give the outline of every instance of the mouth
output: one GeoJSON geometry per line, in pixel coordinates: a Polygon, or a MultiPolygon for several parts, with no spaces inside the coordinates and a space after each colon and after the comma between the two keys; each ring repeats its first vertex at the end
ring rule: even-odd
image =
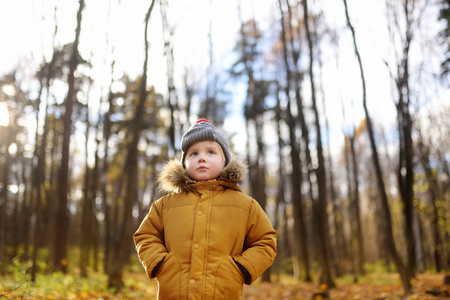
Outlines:
{"type": "Polygon", "coordinates": [[[197,168],[197,171],[204,171],[208,169],[204,166],[201,166],[197,168]]]}

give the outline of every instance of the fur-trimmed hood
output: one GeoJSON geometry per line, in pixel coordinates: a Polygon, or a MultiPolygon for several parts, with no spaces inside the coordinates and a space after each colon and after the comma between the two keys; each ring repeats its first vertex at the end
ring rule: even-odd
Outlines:
{"type": "MultiPolygon", "coordinates": [[[[189,177],[186,170],[178,159],[172,159],[164,167],[158,178],[159,187],[161,191],[170,193],[175,192],[187,192],[191,191],[191,186],[196,182],[189,177]]],[[[237,185],[243,181],[248,171],[247,164],[240,160],[233,159],[223,170],[219,180],[237,185]]]]}

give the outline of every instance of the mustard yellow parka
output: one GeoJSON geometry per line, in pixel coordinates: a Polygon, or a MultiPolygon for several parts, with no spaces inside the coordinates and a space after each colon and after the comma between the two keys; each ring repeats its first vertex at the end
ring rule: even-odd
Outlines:
{"type": "Polygon", "coordinates": [[[244,194],[237,185],[244,179],[247,170],[245,164],[237,160],[233,160],[224,169],[219,179],[207,181],[195,181],[191,180],[180,162],[175,159],[166,165],[160,177],[160,181],[162,189],[173,192],[161,198],[153,203],[149,212],[134,235],[137,252],[149,278],[158,278],[158,299],[166,300],[185,299],[220,299],[227,300],[242,299],[242,291],[245,278],[238,264],[246,269],[251,278],[248,283],[253,283],[272,263],[276,255],[276,233],[264,211],[254,199],[244,194]]]}

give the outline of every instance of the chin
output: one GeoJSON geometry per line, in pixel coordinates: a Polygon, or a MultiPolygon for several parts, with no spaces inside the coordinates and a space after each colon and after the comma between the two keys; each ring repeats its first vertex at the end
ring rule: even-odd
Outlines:
{"type": "Polygon", "coordinates": [[[191,177],[198,181],[205,181],[210,180],[215,178],[215,177],[208,174],[201,174],[197,175],[193,176],[195,177],[191,177]]]}

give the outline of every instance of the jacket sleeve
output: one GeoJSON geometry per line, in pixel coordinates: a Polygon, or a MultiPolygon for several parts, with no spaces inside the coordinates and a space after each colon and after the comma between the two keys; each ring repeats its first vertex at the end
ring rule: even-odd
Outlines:
{"type": "Polygon", "coordinates": [[[134,235],[134,240],[138,257],[146,271],[148,278],[154,278],[157,273],[152,271],[164,260],[168,253],[164,241],[164,229],[162,215],[162,198],[152,204],[149,212],[142,222],[138,229],[134,235]]]}
{"type": "Polygon", "coordinates": [[[249,273],[251,277],[250,284],[254,282],[266,269],[270,267],[277,253],[276,244],[276,232],[266,214],[258,203],[253,199],[249,214],[249,218],[247,228],[247,233],[244,244],[244,250],[242,254],[234,258],[236,262],[244,267],[249,273]]]}

